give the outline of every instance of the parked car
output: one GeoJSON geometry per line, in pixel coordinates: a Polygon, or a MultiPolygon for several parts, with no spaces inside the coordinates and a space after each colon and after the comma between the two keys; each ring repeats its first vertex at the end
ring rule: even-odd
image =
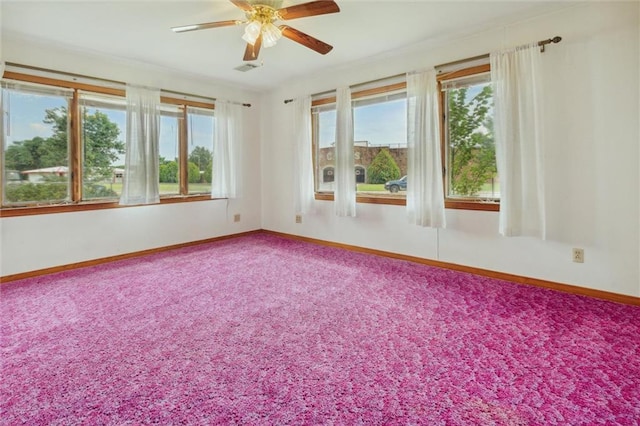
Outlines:
{"type": "Polygon", "coordinates": [[[402,179],[394,180],[385,183],[385,187],[384,185],[385,190],[388,190],[393,193],[396,193],[401,190],[406,192],[407,186],[407,177],[406,175],[401,178],[402,179]]]}
{"type": "Polygon", "coordinates": [[[5,182],[10,183],[20,183],[21,179],[20,178],[20,173],[16,170],[6,170],[5,173],[5,182]]]}

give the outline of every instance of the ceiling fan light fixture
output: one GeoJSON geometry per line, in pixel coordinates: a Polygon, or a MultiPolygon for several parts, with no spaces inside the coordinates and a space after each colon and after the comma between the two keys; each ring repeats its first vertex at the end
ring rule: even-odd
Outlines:
{"type": "Polygon", "coordinates": [[[170,28],[175,32],[182,32],[246,24],[242,38],[246,43],[243,61],[257,61],[261,46],[270,47],[275,45],[280,38],[284,37],[324,55],[330,52],[334,47],[287,25],[273,25],[280,20],[286,21],[294,19],[340,12],[340,8],[334,0],[314,0],[292,6],[275,9],[281,6],[282,0],[229,0],[245,13],[245,20],[228,20],[202,23],[170,28]]]}
{"type": "Polygon", "coordinates": [[[264,24],[262,30],[263,38],[263,46],[266,48],[274,46],[277,42],[282,36],[281,30],[272,23],[264,24]]]}
{"type": "Polygon", "coordinates": [[[183,32],[195,30],[199,28],[199,25],[185,25],[187,26],[176,27],[172,28],[173,31],[177,33],[179,32],[183,32]]]}
{"type": "Polygon", "coordinates": [[[257,21],[252,21],[246,26],[244,34],[241,38],[251,45],[254,45],[257,39],[260,35],[262,31],[262,24],[257,21]]]}

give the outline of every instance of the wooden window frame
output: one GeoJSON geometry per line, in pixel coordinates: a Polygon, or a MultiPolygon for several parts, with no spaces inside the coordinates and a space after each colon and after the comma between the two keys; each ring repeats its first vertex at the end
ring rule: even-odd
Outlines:
{"type": "MultiPolygon", "coordinates": [[[[57,203],[35,205],[31,204],[9,206],[1,205],[0,210],[0,217],[12,217],[82,211],[137,207],[139,206],[120,206],[118,200],[82,200],[82,146],[81,129],[79,113],[79,91],[116,96],[126,98],[126,90],[76,82],[7,71],[1,76],[4,79],[64,88],[73,90],[69,114],[69,163],[71,176],[70,183],[71,200],[65,204],[57,203]]],[[[164,195],[160,197],[160,204],[170,204],[183,202],[208,201],[212,199],[209,194],[188,194],[188,163],[187,106],[215,110],[214,103],[209,103],[161,96],[161,103],[180,106],[184,109],[180,122],[178,147],[179,153],[179,194],[164,195]]],[[[4,182],[0,187],[0,198],[4,189],[4,182]]]]}
{"type": "MultiPolygon", "coordinates": [[[[446,192],[446,150],[445,130],[446,122],[446,117],[443,93],[441,89],[441,81],[490,71],[489,64],[466,68],[461,70],[440,74],[437,78],[439,95],[441,148],[441,152],[443,171],[443,184],[446,192]]],[[[499,201],[489,201],[470,199],[456,199],[448,198],[445,193],[445,209],[456,209],[490,211],[499,211],[500,207],[499,201]]],[[[395,205],[406,206],[406,196],[400,195],[385,194],[376,196],[356,195],[356,203],[362,203],[395,205]]],[[[406,81],[394,84],[352,93],[352,99],[356,99],[401,90],[406,90],[406,81]]],[[[315,189],[315,200],[334,201],[334,194],[329,192],[320,192],[315,189]]],[[[336,102],[336,96],[316,100],[312,101],[312,108],[323,105],[328,105],[336,102]]],[[[316,142],[314,137],[312,143],[314,179],[314,186],[317,178],[316,171],[316,142]]],[[[316,135],[317,117],[312,113],[312,126],[316,135]]]]}
{"type": "MultiPolygon", "coordinates": [[[[356,195],[356,203],[380,204],[395,205],[406,205],[406,197],[402,195],[385,194],[383,195],[356,195]]],[[[406,91],[406,81],[392,84],[353,92],[351,98],[355,100],[367,97],[400,91],[406,91]]],[[[332,96],[312,101],[312,108],[318,106],[336,104],[336,97],[332,96]]],[[[334,194],[331,192],[320,192],[314,189],[316,200],[334,201],[334,194]]],[[[312,138],[313,165],[314,175],[314,186],[316,183],[316,143],[315,138],[312,138]]],[[[315,130],[317,124],[317,118],[311,111],[312,117],[312,125],[315,130]]],[[[317,134],[314,130],[313,135],[317,134]]]]}
{"type": "Polygon", "coordinates": [[[443,173],[443,179],[445,204],[445,208],[452,209],[477,210],[490,211],[499,211],[500,207],[500,200],[490,201],[468,198],[451,198],[447,196],[446,149],[446,144],[447,140],[445,131],[447,123],[447,110],[445,94],[442,90],[442,82],[446,80],[465,77],[477,74],[490,72],[490,64],[483,64],[445,73],[439,74],[436,78],[438,87],[439,97],[440,121],[441,157],[443,173]]]}

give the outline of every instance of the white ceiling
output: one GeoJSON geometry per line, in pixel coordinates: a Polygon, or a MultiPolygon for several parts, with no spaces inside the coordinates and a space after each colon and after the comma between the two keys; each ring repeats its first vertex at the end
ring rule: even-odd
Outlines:
{"type": "MultiPolygon", "coordinates": [[[[222,20],[243,19],[244,13],[227,0],[99,1],[56,1],[2,0],[2,34],[51,43],[64,47],[147,63],[262,90],[278,86],[292,78],[359,60],[432,39],[446,39],[521,20],[565,6],[567,2],[517,1],[490,2],[486,1],[381,1],[337,0],[341,13],[290,20],[287,24],[334,46],[333,51],[323,56],[283,37],[274,48],[262,49],[258,63],[264,66],[245,73],[232,69],[243,64],[244,42],[241,38],[242,28],[233,26],[176,34],[169,27],[222,20]]],[[[281,0],[283,7],[307,2],[307,0],[281,0]]],[[[260,0],[248,0],[260,4],[260,0]]]]}

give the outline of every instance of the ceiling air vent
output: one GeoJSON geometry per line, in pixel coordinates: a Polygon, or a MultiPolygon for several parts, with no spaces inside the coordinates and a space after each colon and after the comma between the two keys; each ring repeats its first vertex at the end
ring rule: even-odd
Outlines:
{"type": "Polygon", "coordinates": [[[252,70],[259,67],[259,65],[249,63],[245,63],[245,64],[235,67],[234,69],[238,71],[245,72],[252,70]]]}

